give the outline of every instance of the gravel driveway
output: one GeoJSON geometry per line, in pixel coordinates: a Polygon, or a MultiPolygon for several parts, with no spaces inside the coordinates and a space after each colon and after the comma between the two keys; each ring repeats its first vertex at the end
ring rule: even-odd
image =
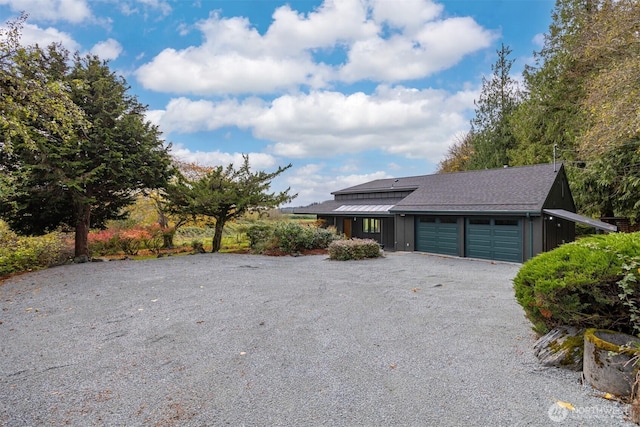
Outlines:
{"type": "Polygon", "coordinates": [[[633,425],[624,421],[626,406],[598,397],[600,393],[580,383],[580,373],[541,367],[531,351],[535,337],[514,298],[511,281],[520,265],[433,256],[416,253],[388,253],[385,258],[354,262],[329,261],[326,256],[286,257],[216,254],[72,265],[15,277],[0,286],[0,426],[74,425],[81,426],[316,426],[578,426],[633,425]],[[573,412],[556,406],[556,400],[573,404],[573,412]]]}

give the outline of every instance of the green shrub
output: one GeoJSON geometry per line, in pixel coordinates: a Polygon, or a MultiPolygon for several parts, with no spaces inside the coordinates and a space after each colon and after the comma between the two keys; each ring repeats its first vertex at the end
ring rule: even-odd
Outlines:
{"type": "Polygon", "coordinates": [[[203,228],[199,227],[191,226],[181,227],[176,231],[176,235],[180,238],[184,239],[197,238],[213,237],[215,233],[215,229],[210,227],[203,228]]]}
{"type": "Polygon", "coordinates": [[[246,229],[246,234],[249,240],[249,244],[252,251],[256,253],[263,253],[268,249],[270,249],[275,246],[274,239],[274,232],[275,226],[268,223],[263,223],[259,222],[250,226],[246,229]]]}
{"type": "Polygon", "coordinates": [[[628,279],[629,270],[628,265],[636,260],[640,253],[640,233],[618,233],[587,237],[539,255],[528,261],[523,265],[514,279],[514,288],[517,301],[523,308],[535,331],[542,334],[559,325],[575,326],[581,328],[601,328],[633,333],[633,306],[640,306],[640,283],[628,279]],[[621,281],[627,276],[626,282],[621,281]]]}
{"type": "Polygon", "coordinates": [[[312,246],[314,248],[323,249],[327,249],[332,242],[339,239],[336,229],[332,227],[328,228],[316,227],[314,231],[312,246]]]}
{"type": "Polygon", "coordinates": [[[366,258],[375,258],[381,256],[380,245],[375,240],[369,239],[354,239],[348,240],[337,240],[330,243],[328,250],[330,259],[343,261],[346,260],[358,260],[366,258]]]}
{"type": "Polygon", "coordinates": [[[277,224],[274,231],[274,235],[277,240],[279,249],[285,253],[294,253],[302,251],[304,249],[312,249],[314,241],[314,229],[311,227],[305,226],[292,222],[282,222],[277,224]]]}
{"type": "Polygon", "coordinates": [[[66,263],[73,257],[73,249],[62,233],[51,233],[43,236],[33,237],[19,237],[8,228],[5,223],[0,222],[0,276],[3,276],[26,271],[36,270],[66,263]]]}
{"type": "Polygon", "coordinates": [[[284,221],[275,224],[259,222],[248,227],[246,233],[250,243],[250,247],[254,253],[263,253],[269,250],[277,249],[284,253],[297,253],[305,250],[320,249],[327,249],[330,243],[338,238],[334,229],[323,228],[312,225],[306,225],[295,222],[284,221]]]}

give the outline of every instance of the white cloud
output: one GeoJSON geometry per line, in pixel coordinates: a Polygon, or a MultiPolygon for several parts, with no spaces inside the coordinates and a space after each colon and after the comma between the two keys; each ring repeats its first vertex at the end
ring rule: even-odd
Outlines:
{"type": "Polygon", "coordinates": [[[73,52],[79,49],[79,44],[67,33],[63,32],[51,27],[44,29],[32,24],[25,23],[22,30],[21,43],[26,46],[38,44],[40,47],[44,47],[54,43],[60,43],[67,49],[72,52],[73,52]]]}
{"type": "Polygon", "coordinates": [[[255,118],[263,114],[268,105],[263,101],[257,98],[250,98],[240,102],[236,100],[229,100],[214,102],[205,100],[193,101],[186,98],[177,98],[170,101],[165,110],[159,110],[149,111],[147,117],[154,123],[160,126],[163,132],[182,132],[187,133],[205,130],[214,130],[226,126],[235,126],[242,129],[252,126],[255,118]]]}
{"type": "Polygon", "coordinates": [[[309,49],[332,48],[341,43],[348,43],[352,40],[374,36],[379,30],[378,26],[367,17],[367,9],[360,0],[341,0],[337,1],[326,1],[316,10],[306,16],[291,9],[289,5],[278,8],[273,15],[273,22],[264,36],[264,41],[272,53],[285,56],[293,52],[301,52],[309,49]]]}
{"type": "Polygon", "coordinates": [[[250,98],[243,101],[225,100],[217,102],[205,100],[193,101],[186,98],[172,99],[164,111],[150,111],[148,117],[166,133],[177,132],[193,132],[217,129],[228,126],[251,130],[254,137],[274,143],[269,148],[274,155],[290,158],[325,157],[341,154],[378,150],[411,158],[422,158],[437,162],[452,140],[455,133],[468,127],[467,113],[472,109],[477,92],[465,91],[452,94],[442,90],[427,89],[421,90],[402,87],[379,86],[374,94],[368,95],[360,92],[348,95],[337,92],[315,91],[308,94],[284,95],[268,102],[255,98],[250,98]]]}
{"type": "Polygon", "coordinates": [[[146,7],[151,9],[158,10],[165,16],[168,16],[173,11],[170,5],[167,1],[159,0],[136,0],[141,4],[146,7]]]}
{"type": "Polygon", "coordinates": [[[274,91],[293,88],[300,84],[315,85],[314,80],[317,76],[326,74],[327,66],[314,64],[309,54],[292,52],[288,55],[273,55],[264,40],[245,18],[220,19],[214,12],[209,19],[201,22],[197,27],[204,33],[206,40],[203,45],[182,50],[165,49],[150,62],[140,67],[136,72],[136,76],[146,88],[166,92],[204,94],[231,93],[269,93],[274,91]]]}
{"type": "MultiPolygon", "coordinates": [[[[443,7],[428,0],[409,0],[400,2],[349,0],[334,1],[326,0],[319,8],[307,14],[298,13],[286,5],[276,9],[270,27],[262,34],[244,17],[223,18],[216,11],[195,26],[204,36],[203,44],[179,50],[167,48],[137,70],[136,76],[145,88],[163,92],[205,95],[250,93],[257,94],[273,93],[284,90],[293,91],[301,87],[316,89],[326,88],[335,82],[353,82],[365,79],[375,81],[394,82],[422,78],[455,65],[466,55],[489,46],[496,36],[468,17],[440,18],[443,7]],[[345,51],[347,61],[340,64],[327,64],[318,60],[324,52],[345,51]]],[[[177,30],[184,34],[184,26],[177,30]]]]}
{"type": "Polygon", "coordinates": [[[106,40],[98,43],[91,48],[91,53],[95,54],[104,60],[113,60],[117,58],[121,54],[123,49],[121,44],[115,39],[110,38],[106,40]]]}
{"type": "Polygon", "coordinates": [[[12,11],[17,12],[24,11],[28,13],[30,19],[38,21],[46,21],[50,22],[61,21],[67,21],[73,23],[79,23],[93,17],[87,0],[0,0],[0,5],[9,5],[12,11]]]}
{"type": "Polygon", "coordinates": [[[400,1],[378,0],[373,0],[373,17],[378,22],[384,22],[392,27],[406,29],[409,31],[414,31],[420,28],[426,22],[432,21],[440,16],[444,8],[442,5],[426,0],[406,0],[400,1]]]}
{"type": "Polygon", "coordinates": [[[159,11],[163,16],[167,16],[171,14],[172,8],[167,1],[159,0],[136,0],[132,3],[131,1],[127,2],[123,2],[119,4],[120,12],[126,16],[130,16],[136,14],[144,14],[145,20],[149,11],[159,11]],[[140,7],[133,6],[135,4],[140,7]]]}
{"type": "Polygon", "coordinates": [[[492,32],[485,30],[470,18],[453,18],[445,20],[427,23],[412,37],[399,33],[388,38],[376,37],[354,43],[348,55],[348,62],[340,69],[340,76],[343,81],[351,82],[366,79],[391,82],[422,78],[455,65],[466,55],[478,50],[489,47],[495,36],[492,32]]]}
{"type": "Polygon", "coordinates": [[[192,151],[181,144],[174,144],[171,149],[171,153],[178,159],[186,162],[195,163],[202,166],[226,166],[230,164],[234,164],[234,166],[239,166],[244,163],[243,154],[248,155],[251,169],[254,170],[263,170],[277,168],[277,162],[274,156],[263,153],[226,153],[218,150],[209,152],[205,151],[192,151]]]}
{"type": "Polygon", "coordinates": [[[331,192],[357,185],[373,180],[378,179],[390,178],[391,176],[383,171],[378,171],[366,174],[336,175],[333,170],[328,170],[325,164],[310,163],[299,167],[293,167],[291,173],[283,178],[282,181],[285,185],[291,187],[292,191],[298,193],[298,197],[291,202],[290,205],[297,206],[304,206],[314,202],[320,202],[331,198],[331,192]]]}
{"type": "Polygon", "coordinates": [[[533,37],[532,42],[536,47],[541,48],[544,46],[545,40],[545,34],[543,33],[538,33],[533,37]]]}

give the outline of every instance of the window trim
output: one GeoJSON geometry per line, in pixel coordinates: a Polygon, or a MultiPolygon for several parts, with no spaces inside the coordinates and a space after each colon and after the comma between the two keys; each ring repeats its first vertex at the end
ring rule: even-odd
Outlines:
{"type": "Polygon", "coordinates": [[[363,223],[363,233],[368,234],[379,234],[381,231],[381,220],[378,218],[363,218],[362,225],[363,223]]]}

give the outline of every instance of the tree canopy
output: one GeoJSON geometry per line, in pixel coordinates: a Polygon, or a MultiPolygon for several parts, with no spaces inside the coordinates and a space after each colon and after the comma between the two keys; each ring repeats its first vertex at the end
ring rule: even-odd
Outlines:
{"type": "Polygon", "coordinates": [[[500,154],[507,140],[507,164],[520,165],[551,162],[555,151],[558,161],[564,162],[571,179],[573,192],[580,212],[596,216],[626,216],[640,221],[640,105],[637,101],[640,89],[640,3],[636,0],[557,0],[543,47],[534,53],[535,63],[525,67],[523,74],[524,85],[520,102],[511,110],[496,109],[500,85],[499,70],[507,70],[513,62],[501,58],[509,52],[503,48],[493,69],[492,79],[483,79],[483,86],[471,128],[471,162],[463,164],[458,157],[465,146],[455,142],[440,167],[454,165],[470,169],[502,166],[489,158],[486,153],[500,154]],[[494,134],[495,124],[501,125],[501,132],[494,134]]]}
{"type": "Polygon", "coordinates": [[[0,161],[0,194],[9,195],[14,194],[16,190],[15,183],[23,179],[23,171],[18,168],[6,169],[6,158],[13,150],[13,146],[16,141],[35,150],[36,139],[49,138],[61,141],[69,139],[79,129],[86,129],[88,124],[82,112],[70,99],[67,83],[55,77],[56,71],[60,64],[61,57],[67,54],[60,45],[53,45],[44,50],[36,47],[24,47],[20,45],[21,30],[27,16],[23,14],[18,20],[8,22],[6,28],[0,28],[0,154],[5,161],[0,161]]]}
{"type": "Polygon", "coordinates": [[[263,212],[293,200],[297,196],[289,194],[290,189],[277,193],[269,192],[272,180],[291,167],[291,163],[270,173],[262,171],[252,172],[250,168],[249,157],[243,156],[244,160],[242,165],[236,169],[232,163],[226,167],[220,166],[214,167],[204,173],[187,176],[182,173],[166,187],[167,210],[171,213],[179,216],[190,215],[193,219],[206,218],[213,220],[215,231],[212,244],[212,251],[217,252],[221,249],[222,233],[226,222],[239,217],[248,212],[263,212]]]}
{"type": "Polygon", "coordinates": [[[510,73],[514,60],[509,58],[511,49],[503,44],[497,52],[498,57],[492,68],[493,73],[489,78],[483,77],[481,92],[476,104],[475,116],[471,122],[471,144],[473,148],[469,163],[470,169],[480,169],[501,167],[509,163],[508,153],[515,146],[516,142],[509,120],[520,100],[519,86],[510,73]]]}
{"type": "Polygon", "coordinates": [[[2,105],[5,124],[0,147],[0,169],[12,178],[11,189],[0,200],[0,214],[15,230],[25,234],[41,234],[61,226],[75,229],[75,256],[88,256],[87,238],[90,227],[103,225],[106,220],[119,218],[123,212],[122,208],[133,202],[136,192],[163,185],[172,173],[168,151],[157,128],[145,120],[146,107],[129,94],[126,81],[110,70],[108,64],[95,56],[75,56],[71,66],[68,52],[55,45],[43,49],[37,46],[23,48],[16,45],[18,30],[15,23],[2,43],[3,76],[14,84],[8,88],[10,94],[21,94],[22,98],[14,96],[3,97],[2,105]],[[47,89],[53,94],[51,104],[37,98],[47,98],[47,89]],[[37,95],[27,93],[32,86],[39,90],[37,95]]]}

